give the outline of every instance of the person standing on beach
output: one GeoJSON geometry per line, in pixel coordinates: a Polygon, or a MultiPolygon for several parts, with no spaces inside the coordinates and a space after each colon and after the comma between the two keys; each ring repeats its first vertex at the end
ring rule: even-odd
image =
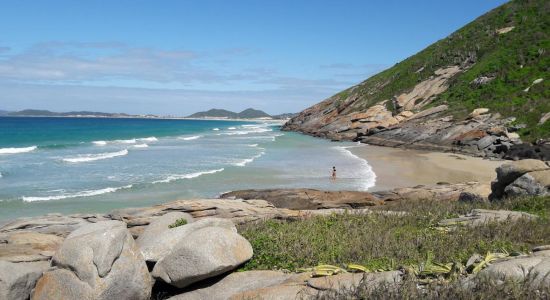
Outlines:
{"type": "Polygon", "coordinates": [[[336,180],[336,170],[335,166],[333,166],[332,171],[331,179],[334,180],[336,180]]]}

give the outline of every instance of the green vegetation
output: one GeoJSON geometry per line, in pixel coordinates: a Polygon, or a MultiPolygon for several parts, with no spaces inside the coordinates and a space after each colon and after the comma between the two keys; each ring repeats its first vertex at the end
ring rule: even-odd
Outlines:
{"type": "Polygon", "coordinates": [[[405,280],[401,285],[386,285],[372,286],[367,283],[347,289],[341,287],[339,290],[317,295],[316,299],[382,299],[386,300],[419,299],[431,300],[448,299],[462,300],[479,299],[548,299],[550,296],[550,287],[533,288],[528,282],[516,282],[510,281],[503,284],[498,284],[488,281],[475,280],[476,284],[470,288],[464,288],[463,284],[456,281],[448,283],[444,283],[438,282],[429,284],[420,290],[417,286],[418,282],[411,280],[405,280]]]}
{"type": "Polygon", "coordinates": [[[550,243],[550,222],[548,217],[550,210],[550,197],[533,198],[529,197],[488,204],[475,204],[453,203],[429,200],[398,203],[390,206],[383,206],[378,209],[408,212],[405,214],[380,212],[367,215],[350,214],[311,218],[293,222],[271,220],[254,224],[241,225],[239,232],[250,241],[254,250],[254,257],[243,268],[244,270],[261,269],[284,269],[293,270],[325,264],[329,264],[343,267],[347,264],[360,264],[371,270],[385,269],[389,270],[402,266],[415,266],[425,262],[429,256],[436,262],[452,263],[457,262],[465,263],[473,253],[485,254],[489,252],[527,252],[534,246],[550,243]],[[536,213],[544,217],[535,221],[523,220],[516,222],[492,223],[477,227],[460,227],[451,232],[437,230],[436,225],[440,220],[468,212],[475,208],[512,209],[536,213]]]}
{"type": "Polygon", "coordinates": [[[527,140],[550,136],[550,121],[541,126],[537,124],[542,114],[550,111],[550,78],[548,78],[550,63],[550,2],[543,0],[516,0],[505,4],[482,16],[449,36],[433,44],[417,54],[370,78],[360,84],[353,90],[349,89],[334,96],[335,103],[344,101],[343,97],[360,97],[358,101],[348,108],[347,113],[363,110],[381,101],[389,99],[411,90],[418,83],[429,78],[437,69],[453,65],[459,65],[469,68],[453,78],[447,91],[437,97],[431,105],[449,104],[451,113],[460,118],[465,116],[475,108],[486,107],[506,117],[511,116],[517,117],[517,122],[528,126],[519,133],[527,140]],[[483,85],[472,84],[473,80],[483,76],[495,79],[483,85]],[[498,34],[497,29],[515,26],[514,29],[504,34],[498,34]],[[542,82],[532,86],[533,81],[541,78],[542,82]],[[530,86],[529,92],[523,91],[530,86]]]}
{"type": "Polygon", "coordinates": [[[177,221],[170,225],[169,224],[169,228],[173,228],[185,225],[187,224],[187,220],[184,218],[180,218],[182,219],[175,220],[177,221]]]}

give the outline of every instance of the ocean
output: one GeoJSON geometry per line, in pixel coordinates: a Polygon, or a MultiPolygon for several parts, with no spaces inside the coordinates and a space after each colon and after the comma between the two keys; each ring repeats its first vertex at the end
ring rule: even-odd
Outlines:
{"type": "Polygon", "coordinates": [[[0,221],[21,217],[41,215],[48,213],[72,213],[105,212],[118,208],[152,205],[180,199],[213,198],[224,192],[241,189],[280,188],[314,188],[330,190],[367,190],[375,185],[375,176],[367,161],[352,154],[348,149],[361,146],[354,143],[336,143],[299,134],[280,131],[280,125],[268,121],[260,122],[203,120],[141,119],[0,117],[0,221]],[[335,181],[330,180],[332,166],[336,166],[339,178],[335,181]]]}

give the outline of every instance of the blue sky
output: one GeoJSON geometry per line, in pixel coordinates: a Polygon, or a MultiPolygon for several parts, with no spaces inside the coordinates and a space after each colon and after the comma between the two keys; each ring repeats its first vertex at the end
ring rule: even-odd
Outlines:
{"type": "Polygon", "coordinates": [[[299,0],[247,1],[198,0],[194,1],[106,1],[33,1],[0,1],[0,109],[15,110],[28,108],[47,109],[56,111],[85,110],[116,112],[184,115],[214,107],[237,110],[253,107],[272,113],[297,112],[402,60],[449,34],[493,8],[505,2],[501,0],[421,1],[368,0],[348,1],[299,0]]]}

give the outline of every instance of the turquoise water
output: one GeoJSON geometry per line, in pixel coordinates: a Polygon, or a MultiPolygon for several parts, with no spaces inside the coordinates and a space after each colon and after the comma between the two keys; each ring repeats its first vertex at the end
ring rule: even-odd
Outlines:
{"type": "Polygon", "coordinates": [[[366,190],[374,185],[375,176],[367,162],[353,155],[347,148],[357,146],[351,143],[334,143],[293,133],[281,132],[278,124],[228,121],[136,119],[72,118],[4,118],[0,119],[0,220],[51,213],[104,212],[115,208],[150,205],[180,199],[215,197],[221,193],[237,189],[306,187],[336,190],[366,190]],[[338,170],[338,181],[329,181],[330,169],[334,164],[338,170]]]}

